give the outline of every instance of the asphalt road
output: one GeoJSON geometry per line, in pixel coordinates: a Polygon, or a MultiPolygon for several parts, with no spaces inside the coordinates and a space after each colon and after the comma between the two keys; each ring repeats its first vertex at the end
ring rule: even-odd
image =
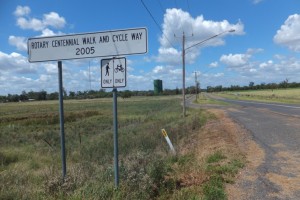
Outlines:
{"type": "MultiPolygon", "coordinates": [[[[300,114],[300,105],[292,105],[268,103],[263,103],[251,101],[230,100],[209,95],[210,98],[216,98],[220,100],[231,104],[228,106],[224,106],[218,107],[226,110],[227,114],[235,121],[247,129],[253,140],[263,149],[264,153],[263,162],[256,168],[255,175],[256,178],[248,180],[241,180],[239,184],[247,194],[247,195],[241,199],[253,199],[272,200],[276,199],[280,200],[285,199],[300,199],[300,114]]],[[[187,106],[197,106],[196,104],[192,105],[191,101],[187,101],[187,106]]]]}

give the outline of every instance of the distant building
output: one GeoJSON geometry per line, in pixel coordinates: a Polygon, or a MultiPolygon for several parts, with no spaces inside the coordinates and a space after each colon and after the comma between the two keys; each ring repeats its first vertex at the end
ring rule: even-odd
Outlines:
{"type": "Polygon", "coordinates": [[[163,90],[163,87],[162,80],[157,79],[155,80],[154,81],[154,95],[157,95],[162,94],[163,90]]]}

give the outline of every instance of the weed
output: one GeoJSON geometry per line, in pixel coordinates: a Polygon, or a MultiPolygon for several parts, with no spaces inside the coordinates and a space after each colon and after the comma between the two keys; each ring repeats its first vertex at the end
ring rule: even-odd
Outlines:
{"type": "MultiPolygon", "coordinates": [[[[116,191],[113,182],[113,140],[111,99],[102,99],[75,101],[65,101],[65,135],[67,159],[67,178],[63,181],[61,176],[60,139],[60,133],[57,102],[33,102],[21,104],[10,104],[0,109],[0,147],[0,163],[1,167],[0,182],[5,184],[0,185],[0,199],[154,199],[178,193],[178,180],[174,170],[174,165],[179,165],[181,169],[188,168],[194,161],[194,154],[179,154],[175,157],[170,156],[168,147],[161,134],[161,129],[165,127],[174,146],[178,151],[186,145],[191,135],[201,127],[207,119],[207,114],[202,111],[188,110],[189,115],[184,120],[181,116],[181,108],[179,99],[172,97],[148,98],[134,98],[124,101],[120,101],[118,109],[119,131],[120,183],[120,187],[116,191]]],[[[188,188],[182,188],[184,192],[177,195],[191,199],[199,197],[199,189],[195,189],[193,193],[188,195],[188,188]]]]}
{"type": "Polygon", "coordinates": [[[223,178],[219,175],[214,175],[210,177],[209,181],[205,184],[204,185],[203,190],[205,197],[204,199],[207,200],[222,200],[227,199],[226,193],[225,193],[224,189],[223,178]]]}
{"type": "Polygon", "coordinates": [[[11,152],[0,152],[0,163],[2,167],[5,166],[6,166],[12,163],[17,162],[19,158],[17,157],[19,156],[11,152]]]}
{"type": "Polygon", "coordinates": [[[207,157],[206,161],[208,165],[207,164],[206,170],[210,175],[208,182],[206,182],[203,188],[204,196],[205,194],[205,199],[210,200],[220,200],[227,199],[227,196],[224,189],[224,184],[227,183],[231,183],[233,182],[233,178],[237,173],[240,168],[244,167],[244,163],[240,160],[236,159],[230,160],[220,151],[216,151],[216,152],[207,157]]]}
{"type": "Polygon", "coordinates": [[[208,157],[206,161],[208,163],[212,163],[219,162],[221,160],[226,158],[227,157],[223,155],[221,151],[218,151],[208,157]]]}

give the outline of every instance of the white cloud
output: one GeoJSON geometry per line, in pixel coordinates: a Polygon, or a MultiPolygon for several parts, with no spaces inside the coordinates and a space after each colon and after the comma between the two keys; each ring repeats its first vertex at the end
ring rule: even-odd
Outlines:
{"type": "Polygon", "coordinates": [[[266,68],[267,68],[273,65],[273,61],[271,60],[270,60],[266,62],[263,62],[258,66],[263,69],[266,68]]]}
{"type": "Polygon", "coordinates": [[[299,34],[300,30],[300,15],[298,14],[293,14],[295,15],[290,15],[288,18],[280,28],[277,32],[273,39],[275,43],[288,47],[291,50],[298,52],[300,52],[300,38],[299,34]]]}
{"type": "Polygon", "coordinates": [[[264,0],[253,0],[253,4],[257,4],[262,2],[264,0]]]}
{"type": "Polygon", "coordinates": [[[180,62],[182,58],[181,53],[181,52],[174,48],[168,48],[160,47],[158,51],[159,51],[159,56],[158,54],[157,60],[158,62],[162,62],[176,64],[180,62]]]}
{"type": "Polygon", "coordinates": [[[58,13],[54,12],[51,12],[47,14],[44,14],[43,23],[46,26],[51,26],[55,28],[59,29],[64,27],[66,23],[66,19],[65,21],[64,17],[59,16],[58,13]]]}
{"type": "Polygon", "coordinates": [[[163,29],[163,33],[160,39],[160,44],[158,60],[162,62],[166,62],[177,63],[181,60],[181,52],[174,47],[178,45],[178,49],[181,49],[183,31],[185,31],[186,38],[185,49],[199,42],[207,39],[217,34],[233,29],[235,29],[235,32],[229,33],[225,33],[219,36],[207,41],[204,43],[191,48],[187,50],[186,54],[188,58],[186,60],[192,64],[200,54],[200,48],[206,46],[215,46],[222,45],[225,43],[223,39],[225,35],[231,34],[232,35],[239,35],[244,34],[244,25],[240,21],[235,24],[230,24],[227,20],[219,21],[205,20],[202,15],[194,18],[187,12],[180,9],[172,8],[174,9],[167,9],[164,16],[163,29]],[[176,37],[173,37],[175,33],[176,37]],[[192,35],[193,33],[193,37],[189,37],[192,35]]]}
{"type": "Polygon", "coordinates": [[[40,31],[45,28],[45,26],[41,20],[35,18],[31,19],[27,19],[23,17],[21,17],[17,19],[17,25],[22,29],[31,29],[35,31],[40,31]]]}
{"type": "Polygon", "coordinates": [[[18,53],[12,52],[14,53],[8,54],[4,53],[0,51],[0,70],[15,70],[21,68],[25,68],[29,67],[29,62],[28,64],[27,58],[22,55],[18,53]]]}
{"type": "Polygon", "coordinates": [[[9,36],[9,44],[17,47],[18,50],[23,51],[27,51],[27,47],[26,38],[24,37],[13,36],[9,36]]]}
{"type": "Polygon", "coordinates": [[[56,33],[48,28],[46,28],[42,30],[42,35],[41,33],[40,37],[46,37],[50,36],[63,35],[64,33],[60,31],[59,31],[56,33]]]}
{"type": "Polygon", "coordinates": [[[224,76],[224,73],[218,73],[214,74],[214,77],[218,77],[216,78],[224,76]]]}
{"type": "Polygon", "coordinates": [[[254,49],[251,48],[247,49],[246,53],[238,54],[234,54],[222,55],[220,59],[220,63],[221,62],[226,65],[227,65],[228,68],[241,68],[250,67],[248,66],[253,64],[252,63],[250,60],[250,59],[254,54],[259,53],[263,51],[263,49],[257,48],[259,49],[254,49]]]}
{"type": "Polygon", "coordinates": [[[229,67],[233,68],[235,67],[239,67],[244,65],[247,64],[249,57],[250,59],[249,55],[245,54],[230,54],[228,55],[222,55],[220,59],[221,62],[225,64],[229,67]]]}
{"type": "Polygon", "coordinates": [[[17,18],[17,25],[22,29],[28,29],[36,31],[41,31],[47,28],[48,27],[52,27],[57,29],[61,29],[62,28],[66,25],[66,21],[64,17],[59,16],[59,14],[55,12],[51,12],[46,14],[44,14],[42,19],[32,18],[29,16],[30,12],[30,8],[27,6],[21,7],[23,6],[17,6],[17,7],[14,13],[17,18]]]}
{"type": "Polygon", "coordinates": [[[153,70],[152,69],[153,73],[155,73],[155,74],[163,72],[164,69],[163,66],[156,66],[153,70]]]}
{"type": "Polygon", "coordinates": [[[31,9],[27,6],[17,6],[16,10],[14,11],[14,15],[18,17],[24,16],[28,15],[31,11],[31,9]]]}
{"type": "Polygon", "coordinates": [[[216,61],[211,63],[210,62],[209,67],[214,68],[218,67],[218,62],[216,61]]]}

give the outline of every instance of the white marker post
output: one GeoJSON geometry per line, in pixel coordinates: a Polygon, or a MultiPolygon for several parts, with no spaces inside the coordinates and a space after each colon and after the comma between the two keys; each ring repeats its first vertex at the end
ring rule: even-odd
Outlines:
{"type": "Polygon", "coordinates": [[[171,141],[168,136],[166,131],[165,130],[165,129],[160,130],[162,131],[162,133],[166,140],[173,154],[177,154],[176,153],[171,141]]]}

